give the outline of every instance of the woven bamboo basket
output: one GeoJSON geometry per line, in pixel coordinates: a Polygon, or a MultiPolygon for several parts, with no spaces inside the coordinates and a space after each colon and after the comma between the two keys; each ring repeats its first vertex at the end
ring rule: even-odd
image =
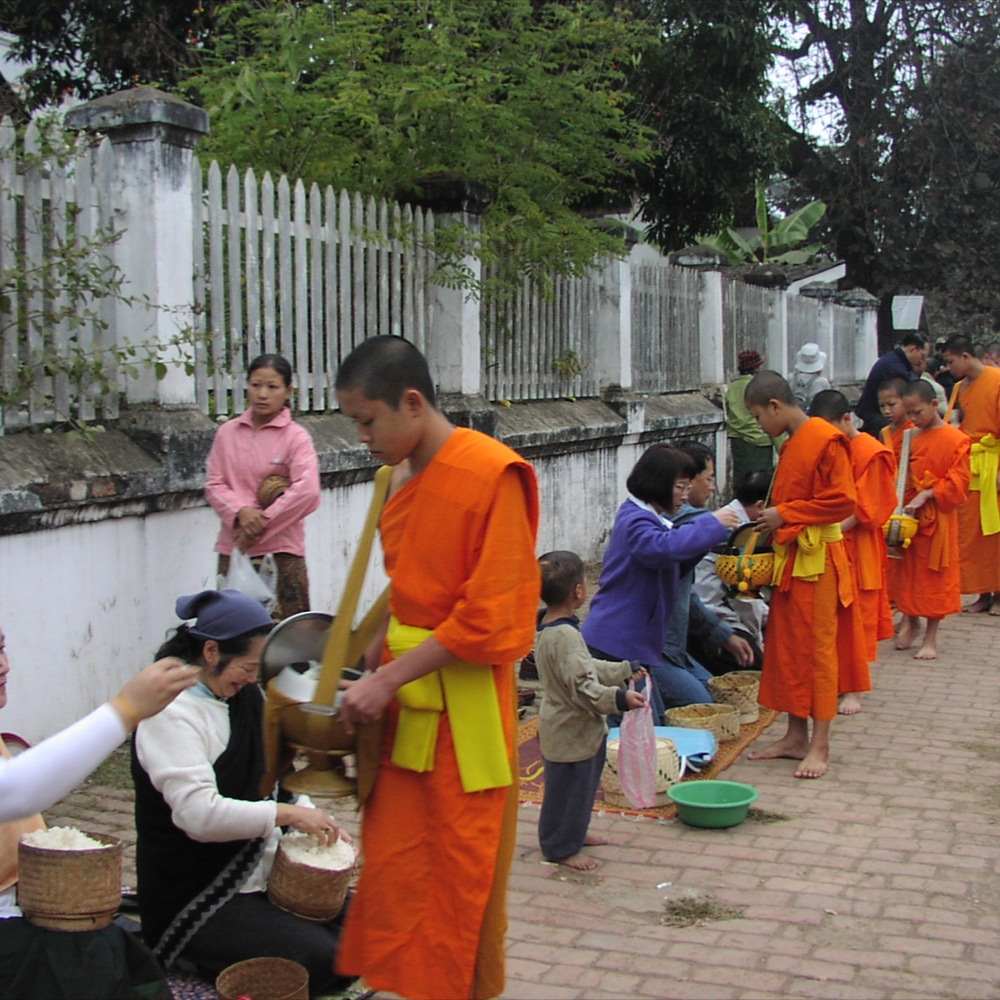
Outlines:
{"type": "MultiPolygon", "coordinates": [[[[681,772],[680,758],[672,741],[665,738],[656,738],[657,766],[655,807],[665,806],[669,804],[667,789],[679,781],[681,772]]],[[[621,786],[617,768],[619,745],[619,740],[608,740],[607,755],[600,782],[605,802],[618,807],[632,808],[621,786]]]]}
{"type": "Polygon", "coordinates": [[[669,709],[666,714],[667,725],[696,729],[704,729],[712,731],[719,743],[737,738],[740,728],[739,713],[734,706],[725,704],[694,704],[678,708],[669,709]]]}
{"type": "Polygon", "coordinates": [[[739,713],[739,721],[741,725],[756,722],[759,717],[758,697],[760,681],[760,671],[733,671],[720,676],[711,678],[708,682],[708,686],[717,702],[734,706],[739,713]]]}
{"type": "Polygon", "coordinates": [[[355,868],[354,864],[345,869],[339,870],[315,867],[290,859],[280,843],[278,848],[268,881],[268,897],[273,904],[304,919],[322,922],[333,920],[343,908],[355,868]]]}
{"type": "Polygon", "coordinates": [[[774,565],[774,552],[763,552],[750,555],[737,553],[721,554],[716,557],[715,566],[717,575],[727,585],[738,591],[749,595],[763,587],[771,584],[774,565]]]}
{"type": "Polygon", "coordinates": [[[237,1000],[241,997],[250,997],[254,1000],[309,1000],[309,978],[307,970],[300,964],[291,960],[275,957],[266,957],[246,960],[227,967],[216,977],[215,988],[221,1000],[237,1000]]]}
{"type": "Polygon", "coordinates": [[[103,928],[111,923],[121,904],[122,844],[118,838],[98,833],[86,833],[89,837],[101,842],[105,847],[86,850],[66,850],[34,847],[23,843],[18,844],[18,872],[17,895],[18,904],[29,922],[43,928],[62,931],[89,931],[103,928]]]}

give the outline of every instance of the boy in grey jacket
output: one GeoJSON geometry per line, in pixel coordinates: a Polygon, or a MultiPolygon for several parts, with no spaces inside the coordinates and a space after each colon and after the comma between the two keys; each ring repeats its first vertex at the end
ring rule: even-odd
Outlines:
{"type": "Polygon", "coordinates": [[[605,716],[638,708],[646,702],[644,694],[621,687],[635,671],[629,661],[605,661],[592,658],[579,631],[579,622],[575,613],[587,599],[583,562],[574,552],[554,551],[541,556],[542,599],[547,608],[540,622],[534,655],[542,687],[542,704],[539,717],[540,742],[544,764],[544,793],[539,822],[539,841],[544,858],[579,871],[593,871],[600,863],[581,854],[582,847],[604,842],[586,835],[605,759],[607,730],[605,716]]]}

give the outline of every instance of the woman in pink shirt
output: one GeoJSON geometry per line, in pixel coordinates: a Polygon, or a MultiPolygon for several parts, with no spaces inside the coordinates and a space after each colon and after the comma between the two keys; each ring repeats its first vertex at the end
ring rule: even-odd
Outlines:
{"type": "Polygon", "coordinates": [[[304,518],[319,506],[318,458],[310,434],[293,420],[289,406],[292,372],[289,362],[278,354],[264,354],[253,360],[249,368],[247,391],[249,405],[244,413],[219,427],[207,460],[206,497],[221,519],[221,527],[215,548],[219,554],[218,571],[222,576],[228,571],[229,557],[235,546],[253,558],[273,554],[278,571],[276,616],[282,618],[309,609],[309,589],[305,558],[304,518]]]}

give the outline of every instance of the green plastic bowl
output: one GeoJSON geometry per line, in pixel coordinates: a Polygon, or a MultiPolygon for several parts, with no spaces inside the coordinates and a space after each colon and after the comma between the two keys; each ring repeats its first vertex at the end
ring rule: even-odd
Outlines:
{"type": "Polygon", "coordinates": [[[749,807],[758,797],[758,790],[750,785],[730,781],[714,780],[694,780],[671,786],[668,790],[668,795],[677,806],[680,819],[688,825],[703,828],[724,828],[738,825],[746,819],[749,807]]]}

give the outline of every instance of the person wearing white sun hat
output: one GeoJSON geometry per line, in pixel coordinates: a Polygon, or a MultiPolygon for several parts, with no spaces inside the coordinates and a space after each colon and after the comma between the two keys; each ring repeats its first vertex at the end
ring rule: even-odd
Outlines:
{"type": "Polygon", "coordinates": [[[827,360],[827,356],[814,341],[803,344],[796,356],[790,384],[794,395],[798,403],[803,409],[807,410],[814,396],[820,392],[831,388],[831,383],[823,373],[827,360]]]}

